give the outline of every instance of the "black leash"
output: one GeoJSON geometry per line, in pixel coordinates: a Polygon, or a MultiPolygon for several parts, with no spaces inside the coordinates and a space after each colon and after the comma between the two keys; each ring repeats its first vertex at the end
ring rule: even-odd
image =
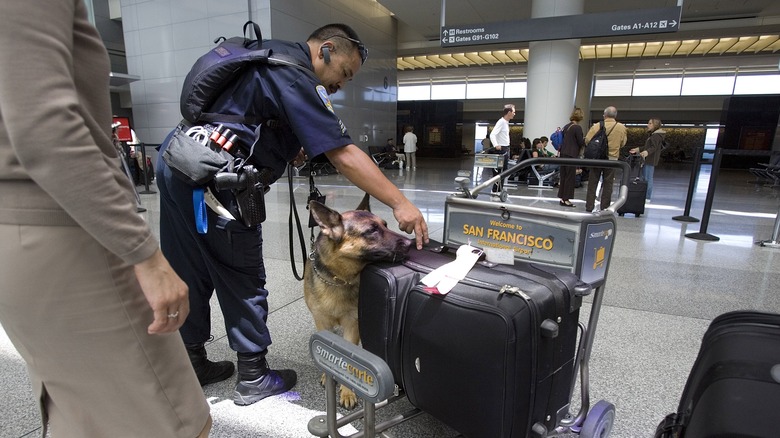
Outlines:
{"type": "Polygon", "coordinates": [[[306,251],[302,229],[299,217],[295,205],[295,201],[292,182],[292,178],[293,168],[292,164],[288,164],[288,184],[290,199],[290,211],[288,219],[288,229],[289,239],[290,257],[293,274],[297,281],[303,280],[303,274],[298,273],[295,262],[293,235],[293,216],[294,216],[302,254],[304,263],[304,270],[306,263],[306,251]]]}
{"type": "MultiPolygon", "coordinates": [[[[303,280],[303,274],[298,273],[295,263],[293,235],[293,215],[295,220],[304,266],[304,271],[307,261],[307,256],[303,233],[301,224],[295,203],[292,181],[293,167],[290,163],[287,170],[288,176],[288,187],[290,195],[290,211],[288,223],[288,229],[291,265],[294,277],[298,280],[303,280]]],[[[309,189],[310,191],[306,207],[308,211],[309,208],[308,201],[315,200],[324,204],[326,197],[319,192],[315,185],[313,172],[309,171],[309,189]]],[[[308,225],[310,229],[310,244],[314,244],[314,227],[318,225],[310,212],[309,217],[308,225]]],[[[311,169],[310,163],[307,163],[306,168],[311,169]]]]}

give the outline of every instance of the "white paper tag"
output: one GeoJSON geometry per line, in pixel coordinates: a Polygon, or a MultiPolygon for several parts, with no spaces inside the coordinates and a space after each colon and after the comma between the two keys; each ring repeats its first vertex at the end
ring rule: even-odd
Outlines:
{"type": "Polygon", "coordinates": [[[514,251],[510,249],[486,248],[485,251],[486,257],[486,261],[493,263],[499,264],[514,265],[514,251]]]}
{"type": "Polygon", "coordinates": [[[483,253],[483,250],[467,245],[462,245],[457,250],[455,260],[439,267],[424,277],[421,281],[426,287],[426,291],[437,294],[446,294],[461,280],[465,277],[478,260],[483,253]]]}

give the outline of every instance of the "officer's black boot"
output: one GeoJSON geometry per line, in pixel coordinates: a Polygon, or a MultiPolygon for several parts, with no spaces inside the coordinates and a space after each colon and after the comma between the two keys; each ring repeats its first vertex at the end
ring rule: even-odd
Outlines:
{"type": "Polygon", "coordinates": [[[243,406],[252,404],[267,397],[289,391],[297,383],[297,374],[292,370],[273,370],[269,368],[264,353],[252,353],[246,354],[238,353],[238,380],[234,393],[234,404],[243,406]]]}
{"type": "Polygon", "coordinates": [[[225,380],[232,376],[235,368],[233,363],[229,361],[225,361],[213,362],[208,360],[206,350],[203,344],[185,344],[190,360],[199,381],[202,386],[213,383],[225,380]]]}

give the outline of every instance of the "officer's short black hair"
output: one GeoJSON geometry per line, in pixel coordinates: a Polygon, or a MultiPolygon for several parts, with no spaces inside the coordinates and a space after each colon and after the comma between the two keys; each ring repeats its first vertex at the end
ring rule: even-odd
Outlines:
{"type": "Polygon", "coordinates": [[[315,30],[307,39],[307,41],[323,42],[329,40],[333,43],[337,50],[341,50],[346,52],[356,47],[358,49],[362,62],[365,62],[367,55],[367,50],[357,34],[350,26],[340,23],[333,23],[321,27],[315,30]]]}
{"type": "Polygon", "coordinates": [[[338,35],[360,41],[360,39],[356,32],[348,25],[340,23],[333,23],[321,27],[312,32],[312,34],[308,37],[307,41],[324,41],[334,35],[338,35]]]}

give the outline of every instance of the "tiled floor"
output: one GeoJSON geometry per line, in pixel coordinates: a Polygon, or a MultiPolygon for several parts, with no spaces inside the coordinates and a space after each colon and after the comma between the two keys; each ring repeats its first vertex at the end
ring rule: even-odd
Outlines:
{"type": "MultiPolygon", "coordinates": [[[[706,327],[713,317],[729,310],[752,309],[780,312],[780,249],[756,246],[755,241],[771,239],[780,197],[780,190],[751,184],[752,176],[746,170],[724,171],[720,173],[707,232],[721,239],[715,243],[689,239],[684,234],[700,231],[701,224],[674,221],[670,218],[683,214],[690,169],[682,164],[673,166],[663,165],[656,170],[654,196],[643,217],[617,217],[617,234],[590,367],[591,403],[603,399],[615,404],[617,413],[611,437],[651,437],[659,421],[675,408],[706,327]]],[[[306,429],[309,419],[323,411],[325,403],[318,372],[308,355],[307,343],[314,326],[302,298],[302,285],[291,276],[287,226],[289,195],[286,184],[276,184],[266,197],[270,216],[264,231],[270,309],[269,325],[275,340],[269,356],[273,367],[293,367],[300,375],[295,391],[242,408],[231,402],[233,379],[203,388],[211,403],[214,425],[211,437],[237,437],[300,438],[311,436],[306,429]]],[[[459,169],[471,169],[471,159],[419,159],[417,171],[385,170],[386,174],[423,211],[434,239],[442,238],[444,198],[456,188],[453,181],[459,169]]],[[[39,414],[33,402],[23,363],[0,329],[0,438],[40,435],[39,414]]],[[[362,194],[340,175],[317,177],[318,188],[328,197],[327,205],[342,211],[356,207],[362,194]]],[[[425,415],[390,430],[395,438],[454,437],[458,434],[425,415]]],[[[554,190],[511,189],[509,202],[559,209],[554,190]]],[[[235,355],[228,347],[220,314],[214,313],[215,340],[207,346],[211,358],[235,360],[235,355]]],[[[709,177],[709,165],[703,166],[693,200],[691,216],[701,218],[709,177]]],[[[140,195],[147,210],[144,214],[156,230],[158,223],[157,197],[153,194],[140,195]]],[[[303,205],[308,194],[308,180],[295,179],[295,193],[301,218],[307,218],[303,205]]],[[[403,400],[378,412],[380,420],[409,407],[403,400]]],[[[375,201],[372,210],[393,224],[391,210],[375,201]]],[[[577,190],[577,210],[584,209],[585,187],[577,190]]],[[[353,433],[355,428],[345,427],[341,434],[353,433]]],[[[586,303],[583,318],[589,313],[590,304],[586,303]]],[[[300,271],[301,254],[295,254],[300,271]]]]}

